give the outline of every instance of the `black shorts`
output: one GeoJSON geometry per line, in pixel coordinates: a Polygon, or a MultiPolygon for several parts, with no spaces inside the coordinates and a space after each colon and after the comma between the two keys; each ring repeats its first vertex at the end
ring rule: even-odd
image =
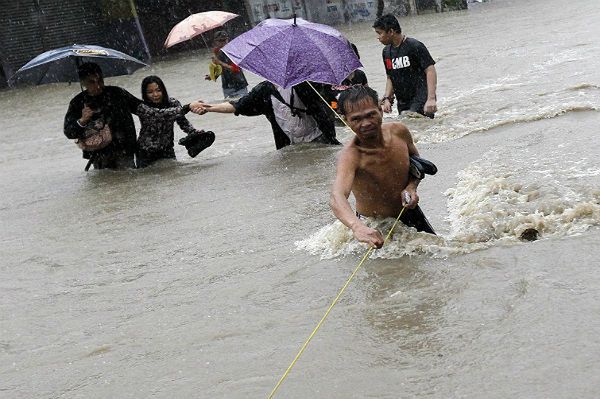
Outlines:
{"type": "MultiPolygon", "coordinates": [[[[432,234],[436,234],[431,225],[419,206],[418,205],[413,209],[406,208],[402,214],[400,221],[406,225],[415,229],[420,232],[424,232],[432,234]]],[[[356,213],[357,217],[361,219],[365,217],[357,212],[356,213]]]]}

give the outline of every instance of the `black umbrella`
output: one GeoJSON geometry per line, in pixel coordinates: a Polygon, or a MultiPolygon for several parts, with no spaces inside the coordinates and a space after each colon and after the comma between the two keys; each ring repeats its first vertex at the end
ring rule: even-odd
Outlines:
{"type": "Polygon", "coordinates": [[[148,64],[126,54],[113,49],[92,45],[73,45],[48,51],[39,55],[20,68],[8,81],[11,86],[23,83],[37,85],[60,82],[79,82],[77,66],[86,62],[93,62],[99,65],[105,77],[128,75],[148,64]]]}

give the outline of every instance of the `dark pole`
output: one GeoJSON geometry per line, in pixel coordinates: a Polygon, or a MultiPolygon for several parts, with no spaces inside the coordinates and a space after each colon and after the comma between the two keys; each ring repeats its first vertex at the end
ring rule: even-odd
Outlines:
{"type": "Polygon", "coordinates": [[[384,8],[384,0],[378,0],[377,5],[377,11],[376,15],[378,19],[379,18],[382,16],[384,8]]]}
{"type": "Polygon", "coordinates": [[[147,43],[145,37],[139,18],[134,1],[135,0],[129,0],[131,11],[135,21],[136,26],[138,30],[140,39],[141,40],[148,58],[147,60],[149,64],[151,61],[151,56],[149,48],[147,43]]]}

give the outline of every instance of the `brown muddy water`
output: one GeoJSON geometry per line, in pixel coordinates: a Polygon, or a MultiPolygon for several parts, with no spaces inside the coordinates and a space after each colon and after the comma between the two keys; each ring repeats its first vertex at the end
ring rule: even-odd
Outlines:
{"type": "MultiPolygon", "coordinates": [[[[1,92],[0,198],[0,396],[8,398],[266,398],[365,251],[335,220],[327,204],[338,147],[302,145],[276,152],[266,119],[215,115],[189,116],[195,126],[216,131],[216,144],[192,160],[178,145],[177,160],[138,171],[85,173],[78,149],[62,135],[62,120],[69,100],[79,89],[77,85],[52,85],[1,92]]],[[[600,174],[598,128],[600,121],[600,10],[596,0],[496,1],[474,5],[469,11],[401,18],[404,33],[425,42],[437,62],[439,110],[435,120],[401,118],[413,132],[422,155],[436,163],[441,171],[420,184],[421,206],[440,235],[434,238],[400,227],[391,242],[367,262],[278,391],[277,398],[592,398],[600,397],[600,174]],[[532,227],[540,232],[537,241],[521,241],[519,235],[532,227]]],[[[142,77],[155,73],[164,79],[170,94],[184,101],[221,98],[220,86],[203,80],[208,55],[200,53],[168,58],[130,76],[107,79],[138,95],[142,77]]],[[[358,46],[371,86],[381,92],[385,84],[380,45],[368,23],[340,28],[358,46]]],[[[346,143],[352,134],[340,128],[337,135],[346,143]]],[[[391,221],[378,223],[384,231],[391,221]]],[[[251,86],[260,80],[249,76],[251,86]]]]}

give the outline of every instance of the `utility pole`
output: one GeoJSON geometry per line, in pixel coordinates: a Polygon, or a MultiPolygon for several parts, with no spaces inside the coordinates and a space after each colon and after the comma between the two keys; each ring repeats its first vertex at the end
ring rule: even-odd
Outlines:
{"type": "Polygon", "coordinates": [[[129,0],[132,15],[133,15],[137,29],[138,29],[140,40],[141,40],[148,58],[147,59],[148,63],[152,62],[151,61],[151,56],[149,48],[147,43],[145,37],[139,18],[134,0],[129,0]]]}

